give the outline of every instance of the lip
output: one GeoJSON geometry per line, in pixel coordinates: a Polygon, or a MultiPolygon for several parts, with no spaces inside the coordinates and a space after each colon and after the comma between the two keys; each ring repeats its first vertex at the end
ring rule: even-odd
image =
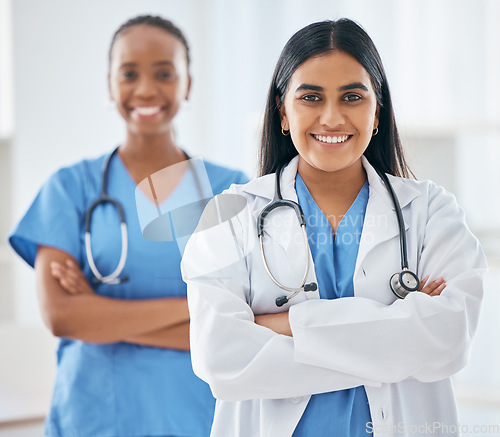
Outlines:
{"type": "Polygon", "coordinates": [[[353,135],[348,133],[342,132],[338,132],[334,133],[328,132],[330,133],[319,133],[311,134],[311,137],[318,143],[323,146],[334,147],[340,147],[344,145],[349,142],[353,135]]]}

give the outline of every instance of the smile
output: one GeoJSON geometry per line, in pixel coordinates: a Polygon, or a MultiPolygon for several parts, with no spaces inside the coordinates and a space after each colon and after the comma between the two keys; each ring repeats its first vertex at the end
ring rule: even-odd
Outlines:
{"type": "Polygon", "coordinates": [[[338,143],[342,143],[348,140],[351,136],[351,135],[332,136],[314,135],[313,136],[314,138],[321,142],[331,144],[338,143]]]}
{"type": "Polygon", "coordinates": [[[133,109],[133,113],[134,112],[141,116],[150,116],[155,115],[161,111],[161,107],[157,106],[153,107],[136,107],[133,109]]]}

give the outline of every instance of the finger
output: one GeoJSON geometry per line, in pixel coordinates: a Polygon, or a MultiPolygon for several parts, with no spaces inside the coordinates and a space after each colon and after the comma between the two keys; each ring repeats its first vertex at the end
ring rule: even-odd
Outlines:
{"type": "Polygon", "coordinates": [[[76,274],[80,274],[83,275],[83,273],[79,265],[72,260],[70,259],[66,259],[65,262],[65,267],[70,271],[76,274]]]}
{"type": "Polygon", "coordinates": [[[423,290],[424,287],[426,283],[429,278],[429,275],[428,275],[420,281],[419,288],[418,290],[420,291],[423,290]]]}
{"type": "Polygon", "coordinates": [[[69,267],[74,267],[79,268],[79,267],[73,260],[68,258],[68,259],[65,260],[65,264],[69,267]]]}
{"type": "Polygon", "coordinates": [[[443,280],[445,279],[441,277],[429,283],[429,284],[425,287],[431,290],[435,290],[437,288],[446,281],[443,280]]]}
{"type": "Polygon", "coordinates": [[[75,284],[69,281],[65,278],[64,277],[59,280],[59,281],[64,290],[71,294],[79,294],[79,292],[77,288],[76,289],[75,284]]]}
{"type": "Polygon", "coordinates": [[[70,259],[67,259],[65,263],[67,267],[68,277],[67,275],[68,280],[73,280],[78,291],[83,294],[93,294],[95,293],[93,289],[90,285],[88,281],[80,267],[77,263],[70,259]]]}
{"type": "Polygon", "coordinates": [[[61,275],[62,267],[63,266],[59,263],[54,261],[50,263],[50,269],[51,273],[53,276],[57,275],[61,275]]]}
{"type": "Polygon", "coordinates": [[[429,294],[436,290],[440,285],[444,283],[444,278],[439,278],[435,280],[426,285],[421,291],[427,294],[429,294]]]}
{"type": "Polygon", "coordinates": [[[438,291],[439,287],[446,283],[445,282],[443,278],[440,278],[434,281],[425,288],[425,292],[430,295],[431,294],[434,292],[436,292],[441,293],[439,292],[443,290],[438,291]]]}
{"type": "Polygon", "coordinates": [[[65,261],[65,265],[68,270],[72,272],[76,275],[79,275],[83,277],[83,273],[79,265],[72,260],[68,259],[65,261]]]}
{"type": "Polygon", "coordinates": [[[442,283],[439,287],[429,294],[431,296],[439,296],[444,289],[445,289],[446,285],[446,283],[442,283]]]}
{"type": "Polygon", "coordinates": [[[60,271],[62,276],[64,277],[68,280],[72,281],[76,283],[81,282],[84,278],[83,274],[80,269],[76,269],[65,264],[65,265],[61,267],[60,271]]]}

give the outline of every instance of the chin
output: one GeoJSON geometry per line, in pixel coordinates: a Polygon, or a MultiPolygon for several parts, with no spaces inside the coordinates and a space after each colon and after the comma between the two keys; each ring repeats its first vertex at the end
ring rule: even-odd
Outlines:
{"type": "Polygon", "coordinates": [[[339,172],[343,170],[352,169],[357,163],[361,164],[360,158],[354,159],[349,159],[338,157],[328,156],[320,155],[305,158],[301,157],[308,165],[318,171],[329,173],[339,172]]]}

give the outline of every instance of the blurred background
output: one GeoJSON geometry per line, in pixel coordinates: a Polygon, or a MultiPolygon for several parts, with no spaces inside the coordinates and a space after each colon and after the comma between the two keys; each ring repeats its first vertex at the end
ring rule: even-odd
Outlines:
{"type": "Polygon", "coordinates": [[[0,436],[42,436],[42,422],[49,404],[55,368],[55,341],[41,322],[36,300],[33,272],[7,247],[7,233],[28,207],[43,182],[59,167],[111,151],[123,139],[124,127],[118,115],[107,104],[107,55],[110,39],[118,26],[132,16],[148,13],[161,15],[174,21],[185,33],[191,46],[193,86],[190,101],[178,118],[177,133],[180,144],[192,155],[202,155],[211,160],[256,174],[259,128],[272,72],[283,45],[295,31],[314,21],[346,17],[356,20],[368,31],[379,50],[385,66],[394,101],[395,110],[409,162],[418,179],[432,179],[454,193],[466,213],[468,223],[485,248],[490,266],[481,321],[469,366],[454,377],[463,430],[472,435],[500,435],[500,300],[498,290],[500,275],[500,204],[497,200],[500,184],[500,1],[494,0],[181,0],[70,0],[0,0],[0,436]]]}

